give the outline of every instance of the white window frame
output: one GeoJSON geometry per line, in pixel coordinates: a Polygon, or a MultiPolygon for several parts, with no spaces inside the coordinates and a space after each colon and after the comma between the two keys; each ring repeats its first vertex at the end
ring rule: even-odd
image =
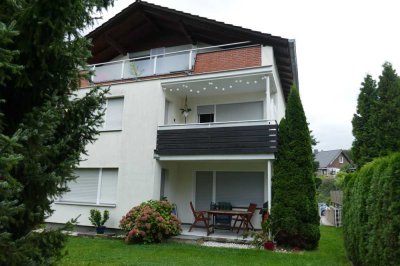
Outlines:
{"type": "MultiPolygon", "coordinates": [[[[98,182],[97,187],[96,202],[94,203],[87,202],[69,201],[64,201],[62,200],[62,196],[54,202],[57,204],[74,205],[100,206],[111,207],[115,207],[117,206],[116,202],[111,204],[104,203],[100,203],[101,195],[101,191],[102,179],[103,169],[112,169],[117,171],[117,187],[119,186],[118,185],[119,168],[77,168],[80,169],[89,169],[94,170],[94,169],[98,170],[99,174],[98,175],[98,182]]],[[[117,189],[116,194],[119,193],[117,189]]]]}
{"type": "Polygon", "coordinates": [[[343,164],[344,163],[344,159],[342,155],[340,156],[339,157],[339,163],[343,164]]]}

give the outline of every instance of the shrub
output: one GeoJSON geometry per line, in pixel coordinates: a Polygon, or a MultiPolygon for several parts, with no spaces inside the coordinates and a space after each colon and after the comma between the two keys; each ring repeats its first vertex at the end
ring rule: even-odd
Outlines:
{"type": "Polygon", "coordinates": [[[356,173],[346,178],[345,182],[344,205],[344,214],[343,218],[345,245],[348,256],[354,265],[400,265],[400,152],[390,156],[376,159],[372,162],[365,165],[356,173]]]}
{"type": "Polygon", "coordinates": [[[104,226],[105,222],[109,219],[109,212],[108,210],[104,210],[103,214],[103,218],[100,211],[96,209],[91,209],[90,211],[90,215],[89,219],[92,224],[93,225],[98,227],[103,226],[104,226]]]}
{"type": "Polygon", "coordinates": [[[178,235],[181,231],[181,223],[177,217],[172,213],[173,205],[166,200],[157,201],[153,200],[145,202],[140,205],[133,208],[124,216],[122,218],[120,222],[120,227],[127,232],[126,242],[131,243],[158,243],[172,236],[178,235]]]}

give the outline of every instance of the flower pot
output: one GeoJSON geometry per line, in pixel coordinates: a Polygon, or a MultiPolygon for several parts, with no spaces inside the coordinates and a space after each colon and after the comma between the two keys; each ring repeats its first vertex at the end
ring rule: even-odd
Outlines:
{"type": "Polygon", "coordinates": [[[100,226],[96,227],[96,233],[99,234],[104,234],[105,230],[106,227],[104,226],[100,226]]]}
{"type": "Polygon", "coordinates": [[[273,241],[268,241],[264,243],[264,249],[273,251],[274,249],[274,245],[273,241]]]}

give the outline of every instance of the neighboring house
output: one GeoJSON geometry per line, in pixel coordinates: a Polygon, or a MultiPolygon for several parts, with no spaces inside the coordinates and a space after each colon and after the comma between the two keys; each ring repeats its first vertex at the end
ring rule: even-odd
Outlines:
{"type": "Polygon", "coordinates": [[[336,176],[336,175],[340,170],[342,168],[347,165],[352,164],[352,162],[348,155],[341,149],[336,150],[322,151],[315,150],[314,155],[315,153],[315,161],[319,163],[317,175],[331,176],[336,176]]]}
{"type": "MultiPolygon", "coordinates": [[[[87,35],[93,42],[90,64],[95,73],[91,81],[82,81],[79,95],[84,95],[92,85],[105,85],[110,86],[104,124],[97,141],[88,146],[88,154],[76,169],[77,181],[69,184],[71,191],[54,203],[55,213],[46,221],[60,224],[80,214],[79,225],[91,225],[87,217],[91,208],[106,209],[110,210],[110,220],[106,226],[117,228],[121,218],[128,210],[144,201],[166,197],[177,205],[178,215],[183,223],[191,223],[193,219],[189,204],[191,200],[199,210],[209,209],[210,202],[231,202],[235,208],[246,208],[252,201],[261,207],[264,202],[271,201],[272,164],[277,150],[277,135],[278,123],[284,115],[286,101],[292,84],[297,84],[297,66],[294,40],[290,40],[170,9],[141,1],[137,1],[87,35]]],[[[254,224],[259,225],[260,218],[257,211],[254,224]]]]}

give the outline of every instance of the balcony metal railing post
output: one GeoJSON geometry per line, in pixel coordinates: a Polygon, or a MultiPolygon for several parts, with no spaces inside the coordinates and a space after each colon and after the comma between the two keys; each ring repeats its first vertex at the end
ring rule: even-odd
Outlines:
{"type": "Polygon", "coordinates": [[[92,68],[92,74],[90,78],[90,81],[94,83],[95,83],[94,77],[95,78],[96,65],[93,65],[92,68]]]}
{"type": "Polygon", "coordinates": [[[191,48],[189,55],[189,64],[188,69],[191,70],[192,66],[192,57],[193,51],[191,48]]]}
{"type": "Polygon", "coordinates": [[[154,63],[153,68],[154,66],[153,72],[154,76],[156,74],[157,64],[157,56],[155,56],[154,59],[154,63]]]}
{"type": "Polygon", "coordinates": [[[125,63],[127,61],[122,61],[121,72],[121,81],[124,77],[124,73],[125,63]]]}

